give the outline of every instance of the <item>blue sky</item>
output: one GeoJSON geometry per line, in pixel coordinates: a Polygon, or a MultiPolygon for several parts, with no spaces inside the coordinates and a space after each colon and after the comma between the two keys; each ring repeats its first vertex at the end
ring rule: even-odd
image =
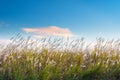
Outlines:
{"type": "MultiPolygon", "coordinates": [[[[72,34],[82,36],[89,39],[95,39],[96,37],[115,38],[120,38],[120,0],[0,0],[0,39],[8,39],[18,33],[28,34],[32,32],[32,33],[37,34],[39,34],[31,31],[28,31],[28,33],[26,33],[27,31],[22,29],[26,28],[31,30],[32,29],[36,29],[45,28],[44,32],[45,31],[51,29],[50,25],[51,26],[52,26],[52,30],[54,25],[55,27],[56,25],[57,29],[64,30],[64,28],[66,32],[71,32],[72,34]],[[67,27],[67,31],[66,29],[67,27]]],[[[39,31],[38,29],[37,33],[39,31]]]]}

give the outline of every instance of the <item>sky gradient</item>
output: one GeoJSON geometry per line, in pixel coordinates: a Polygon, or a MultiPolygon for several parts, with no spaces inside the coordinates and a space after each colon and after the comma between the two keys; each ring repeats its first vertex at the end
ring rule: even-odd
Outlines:
{"type": "Polygon", "coordinates": [[[113,38],[120,38],[120,0],[0,0],[0,40],[8,39],[14,36],[18,33],[27,34],[33,33],[38,36],[39,35],[46,34],[44,35],[53,34],[52,31],[53,31],[55,36],[57,34],[61,36],[66,33],[67,34],[68,34],[71,36],[75,35],[89,39],[95,39],[96,37],[113,38]],[[24,29],[28,29],[31,30],[32,28],[32,33],[31,31],[27,31],[24,29]],[[45,32],[41,33],[40,34],[41,29],[45,32]],[[57,28],[58,31],[59,32],[54,32],[57,28]],[[51,33],[46,33],[45,34],[46,30],[51,33]],[[59,31],[63,30],[64,31],[60,32],[59,31]]]}

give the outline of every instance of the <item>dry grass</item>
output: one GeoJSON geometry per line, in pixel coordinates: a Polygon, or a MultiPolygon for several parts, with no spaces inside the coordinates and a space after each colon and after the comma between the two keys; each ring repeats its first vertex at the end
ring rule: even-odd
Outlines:
{"type": "Polygon", "coordinates": [[[0,54],[0,80],[120,80],[120,41],[118,40],[113,40],[105,41],[105,40],[101,38],[97,39],[96,44],[95,42],[93,47],[93,44],[91,49],[91,45],[86,45],[84,40],[83,38],[76,40],[65,40],[61,38],[47,38],[41,39],[38,41],[33,40],[29,38],[27,39],[23,39],[19,34],[16,39],[11,39],[13,42],[8,45],[0,54]]]}

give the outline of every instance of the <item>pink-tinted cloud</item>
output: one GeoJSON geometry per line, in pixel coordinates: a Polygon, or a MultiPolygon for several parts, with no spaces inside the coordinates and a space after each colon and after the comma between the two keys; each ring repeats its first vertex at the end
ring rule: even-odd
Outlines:
{"type": "Polygon", "coordinates": [[[40,37],[53,36],[67,37],[71,37],[74,36],[70,30],[66,28],[62,28],[55,26],[49,26],[51,27],[41,28],[23,28],[23,30],[27,33],[34,33],[36,37],[40,37]]]}

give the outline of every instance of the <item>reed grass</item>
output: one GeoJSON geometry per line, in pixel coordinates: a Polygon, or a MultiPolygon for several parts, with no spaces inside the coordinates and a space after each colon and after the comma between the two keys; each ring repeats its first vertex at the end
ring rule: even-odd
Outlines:
{"type": "Polygon", "coordinates": [[[38,40],[34,40],[30,38],[24,39],[19,35],[14,40],[12,37],[12,43],[8,44],[4,49],[0,49],[2,50],[0,54],[0,80],[120,80],[120,40],[105,40],[102,38],[98,38],[94,44],[93,42],[94,45],[85,44],[85,42],[83,38],[75,40],[64,39],[62,38],[46,38],[38,40]]]}

